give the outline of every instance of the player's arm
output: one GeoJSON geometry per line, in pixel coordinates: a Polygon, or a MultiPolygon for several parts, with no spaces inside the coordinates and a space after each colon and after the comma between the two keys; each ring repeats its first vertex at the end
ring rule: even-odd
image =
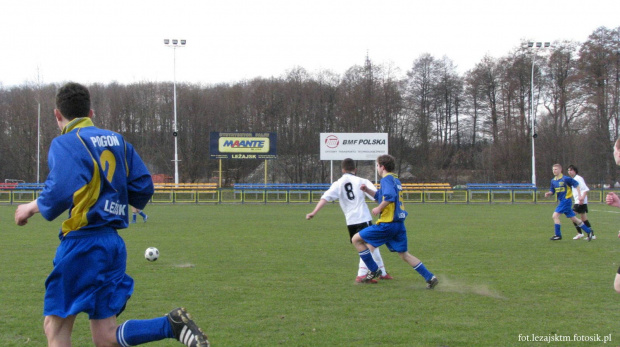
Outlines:
{"type": "Polygon", "coordinates": [[[572,179],[572,183],[570,184],[576,192],[576,194],[574,194],[575,198],[577,204],[580,205],[583,203],[583,199],[581,195],[582,194],[581,187],[582,186],[578,180],[574,179],[572,179]]]}
{"type": "Polygon", "coordinates": [[[395,203],[398,196],[398,192],[395,185],[394,187],[394,181],[390,180],[382,179],[380,192],[381,196],[377,197],[376,200],[380,202],[378,206],[372,209],[371,213],[374,215],[380,215],[383,210],[389,205],[395,203]]]}
{"type": "Polygon", "coordinates": [[[374,189],[374,185],[370,184],[363,184],[360,186],[360,190],[361,190],[365,193],[374,198],[376,193],[376,190],[374,189]],[[372,186],[373,188],[370,187],[372,186]]]}
{"type": "Polygon", "coordinates": [[[60,138],[56,138],[51,142],[48,158],[49,172],[43,189],[36,201],[39,211],[45,220],[52,221],[70,208],[74,202],[74,194],[87,185],[92,177],[92,173],[94,169],[94,162],[90,155],[86,156],[77,153],[83,144],[75,139],[64,138],[61,142],[60,138]],[[69,150],[74,148],[74,152],[69,150]]]}
{"type": "Polygon", "coordinates": [[[580,184],[582,194],[581,196],[581,200],[584,201],[587,197],[589,189],[587,185],[585,184],[585,180],[583,180],[583,184],[580,184]]]}
{"type": "Polygon", "coordinates": [[[128,201],[130,205],[135,207],[140,210],[144,209],[144,208],[154,193],[154,187],[152,178],[146,166],[138,154],[130,143],[126,142],[125,141],[126,161],[128,168],[127,186],[128,192],[128,201]]]}
{"type": "Polygon", "coordinates": [[[391,203],[394,203],[390,201],[383,200],[378,206],[372,209],[372,214],[376,216],[376,215],[380,215],[383,210],[391,203]]]}
{"type": "Polygon", "coordinates": [[[555,192],[555,190],[552,183],[549,190],[549,191],[545,193],[545,197],[548,197],[554,194],[555,192]]]}
{"type": "Polygon", "coordinates": [[[577,190],[576,191],[577,202],[580,206],[583,202],[583,198],[581,196],[581,190],[579,186],[573,187],[577,190]]]}
{"type": "Polygon", "coordinates": [[[29,203],[19,205],[16,210],[15,215],[15,223],[20,226],[26,225],[29,218],[33,216],[36,213],[40,212],[38,207],[37,200],[34,200],[29,203]]]}
{"type": "Polygon", "coordinates": [[[321,209],[329,202],[338,199],[339,194],[338,193],[340,188],[339,181],[332,183],[332,184],[328,190],[324,192],[319,201],[312,212],[307,214],[305,219],[309,220],[315,216],[318,212],[321,209]]]}
{"type": "Polygon", "coordinates": [[[320,200],[317,204],[314,210],[306,215],[306,219],[309,220],[313,218],[318,212],[321,209],[329,202],[325,199],[320,199],[320,200]]]}

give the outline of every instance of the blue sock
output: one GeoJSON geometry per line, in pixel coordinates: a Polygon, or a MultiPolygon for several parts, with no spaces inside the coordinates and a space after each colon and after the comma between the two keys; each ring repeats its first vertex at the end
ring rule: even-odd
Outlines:
{"type": "Polygon", "coordinates": [[[434,276],[425,266],[421,261],[419,264],[414,267],[413,268],[422,276],[423,276],[426,281],[429,281],[434,276]]]}
{"type": "Polygon", "coordinates": [[[585,231],[586,231],[587,234],[590,234],[592,230],[591,229],[591,228],[584,223],[582,221],[582,224],[577,226],[579,227],[585,231]]]}
{"type": "Polygon", "coordinates": [[[374,272],[378,270],[378,266],[372,257],[372,255],[369,249],[367,249],[359,253],[359,255],[362,260],[370,271],[374,272]]]}
{"type": "Polygon", "coordinates": [[[144,218],[146,217],[146,214],[145,213],[141,211],[139,214],[144,218]]]}
{"type": "Polygon", "coordinates": [[[116,334],[117,341],[121,347],[125,347],[138,345],[154,341],[158,341],[167,338],[173,338],[173,332],[167,317],[166,316],[148,320],[129,320],[120,325],[117,329],[116,334]]]}
{"type": "Polygon", "coordinates": [[[133,213],[133,222],[136,222],[136,217],[137,217],[136,213],[133,213]]]}
{"type": "Polygon", "coordinates": [[[554,224],[555,228],[555,235],[559,237],[561,237],[561,225],[559,224],[554,224]]]}

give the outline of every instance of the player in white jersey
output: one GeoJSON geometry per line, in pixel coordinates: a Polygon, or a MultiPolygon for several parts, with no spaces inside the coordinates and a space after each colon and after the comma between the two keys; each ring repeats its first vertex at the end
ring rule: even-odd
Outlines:
{"type": "MultiPolygon", "coordinates": [[[[342,170],[343,176],[337,181],[333,183],[330,187],[323,195],[313,211],[305,216],[308,221],[313,218],[323,206],[332,201],[338,200],[345,217],[351,240],[353,236],[361,230],[372,225],[372,216],[366,203],[365,198],[365,194],[360,188],[363,184],[367,186],[374,186],[369,180],[356,176],[356,170],[355,163],[352,159],[348,158],[342,161],[342,170]]],[[[372,250],[372,256],[382,272],[380,279],[393,279],[386,271],[378,247],[372,250]]],[[[356,282],[361,283],[366,276],[368,270],[364,262],[360,260],[356,282]]],[[[373,279],[370,283],[377,283],[373,279]]]]}
{"type": "MultiPolygon", "coordinates": [[[[570,176],[579,183],[581,195],[579,196],[573,195],[574,200],[573,211],[580,214],[580,218],[588,227],[592,228],[587,216],[588,210],[588,203],[587,192],[590,190],[587,186],[585,181],[582,176],[578,175],[578,168],[573,165],[569,165],[567,171],[570,176]]],[[[575,225],[577,231],[577,235],[572,239],[577,240],[583,238],[584,236],[579,226],[575,225]]],[[[593,232],[592,234],[592,239],[597,239],[593,232]]]]}

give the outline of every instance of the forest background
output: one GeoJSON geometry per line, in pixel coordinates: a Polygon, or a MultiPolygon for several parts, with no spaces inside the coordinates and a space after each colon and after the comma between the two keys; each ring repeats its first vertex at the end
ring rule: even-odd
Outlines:
{"type": "MultiPolygon", "coordinates": [[[[532,137],[536,136],[536,186],[546,187],[551,177],[551,166],[556,163],[577,165],[590,186],[616,183],[618,171],[612,155],[612,147],[620,128],[620,28],[599,27],[583,43],[570,41],[552,42],[550,47],[528,47],[527,41],[498,59],[485,55],[474,68],[462,74],[457,73],[457,63],[448,58],[423,54],[413,60],[411,66],[403,73],[399,67],[375,64],[368,55],[362,64],[351,67],[341,75],[328,70],[310,74],[302,66],[289,69],[281,76],[210,85],[176,83],[177,99],[179,182],[212,182],[218,179],[220,162],[209,157],[209,132],[277,132],[277,159],[269,161],[267,178],[260,160],[222,160],[222,179],[225,186],[238,182],[325,183],[331,180],[331,163],[319,159],[319,134],[329,132],[388,133],[389,153],[398,158],[397,172],[405,182],[448,182],[456,186],[472,182],[532,182],[532,137]]],[[[127,84],[89,84],[95,125],[119,132],[135,146],[153,174],[174,175],[173,83],[144,82],[127,84]]],[[[15,179],[30,182],[43,181],[48,173],[47,154],[51,140],[60,134],[53,115],[55,93],[60,84],[43,84],[35,82],[0,89],[0,179],[15,179]]],[[[370,168],[364,175],[372,174],[373,163],[359,163],[370,168]]]]}

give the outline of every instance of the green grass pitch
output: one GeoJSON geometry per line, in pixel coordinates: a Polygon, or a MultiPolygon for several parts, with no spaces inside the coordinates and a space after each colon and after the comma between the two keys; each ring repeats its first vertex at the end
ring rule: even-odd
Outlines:
{"type": "MultiPolygon", "coordinates": [[[[174,307],[185,306],[207,333],[213,346],[519,346],[527,338],[611,339],[610,345],[620,345],[620,295],[613,292],[613,280],[620,261],[618,230],[620,226],[620,210],[601,204],[591,204],[589,216],[598,237],[595,241],[572,240],[575,231],[570,221],[562,216],[563,241],[548,241],[553,234],[553,204],[469,204],[408,204],[407,224],[410,252],[421,259],[441,281],[434,291],[425,290],[425,281],[396,255],[380,247],[386,266],[395,279],[372,285],[354,284],[359,257],[348,239],[344,218],[337,204],[329,204],[311,221],[305,220],[305,214],[313,210],[314,204],[225,205],[149,205],[144,211],[150,216],[147,224],[141,221],[120,232],[128,246],[128,272],[136,281],[135,292],[118,323],[131,319],[145,319],[165,314],[174,307]],[[158,261],[148,263],[142,255],[148,246],[156,246],[162,252],[158,261]]],[[[25,227],[15,227],[13,214],[16,206],[0,206],[1,233],[0,260],[0,346],[43,346],[46,342],[42,327],[42,304],[45,279],[50,270],[58,241],[57,234],[62,218],[50,223],[36,214],[25,227]]],[[[83,314],[77,318],[73,336],[73,346],[92,346],[87,317],[83,314]]],[[[180,346],[175,340],[165,340],[148,346],[180,346]]],[[[578,342],[572,339],[570,345],[602,345],[602,342],[578,342]]]]}

